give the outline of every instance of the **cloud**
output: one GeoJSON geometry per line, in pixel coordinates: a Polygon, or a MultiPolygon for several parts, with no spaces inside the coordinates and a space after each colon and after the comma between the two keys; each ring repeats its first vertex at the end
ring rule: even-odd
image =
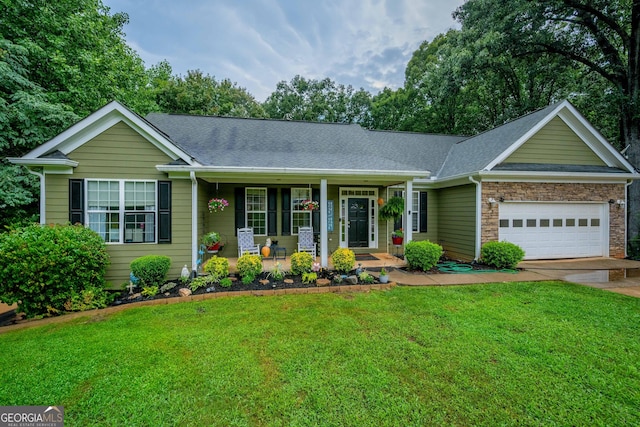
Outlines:
{"type": "Polygon", "coordinates": [[[311,79],[330,78],[338,83],[365,89],[374,94],[386,86],[394,88],[402,86],[407,63],[422,41],[430,39],[456,25],[450,15],[464,0],[436,0],[424,1],[402,0],[255,0],[241,1],[207,0],[187,0],[179,2],[168,0],[103,0],[113,11],[129,12],[130,22],[125,29],[129,45],[137,51],[148,67],[166,58],[177,74],[186,74],[187,70],[198,69],[219,79],[228,78],[244,87],[261,102],[271,94],[280,80],[290,81],[296,74],[311,79]]]}

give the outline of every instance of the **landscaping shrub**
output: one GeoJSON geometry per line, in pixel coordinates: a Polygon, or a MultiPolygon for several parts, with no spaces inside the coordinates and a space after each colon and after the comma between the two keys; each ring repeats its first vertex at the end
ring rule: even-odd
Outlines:
{"type": "Polygon", "coordinates": [[[18,311],[23,312],[28,318],[49,313],[54,314],[64,310],[66,305],[75,309],[85,306],[95,308],[107,305],[107,296],[104,292],[105,282],[104,278],[109,259],[104,241],[96,232],[82,226],[61,225],[43,226],[35,224],[0,234],[0,301],[9,304],[18,303],[18,311]]]}
{"type": "Polygon", "coordinates": [[[171,266],[171,260],[168,256],[158,255],[146,255],[133,260],[130,264],[131,272],[139,281],[139,285],[143,288],[158,287],[162,286],[166,279],[169,270],[171,266]]]}
{"type": "Polygon", "coordinates": [[[258,255],[253,255],[245,253],[238,259],[237,264],[237,268],[240,275],[243,283],[246,284],[253,282],[256,278],[262,271],[262,258],[258,255]]]}
{"type": "Polygon", "coordinates": [[[313,262],[313,258],[311,254],[307,252],[296,252],[291,255],[290,263],[291,261],[291,270],[292,274],[296,275],[300,275],[306,272],[310,272],[312,270],[313,262]]]}
{"type": "Polygon", "coordinates": [[[427,240],[422,241],[412,241],[406,244],[405,249],[405,258],[410,267],[414,269],[420,269],[427,271],[436,265],[443,253],[443,250],[441,246],[427,240]]]}
{"type": "Polygon", "coordinates": [[[484,244],[481,249],[481,261],[486,264],[498,268],[514,268],[523,260],[525,253],[523,249],[514,243],[503,241],[504,242],[493,241],[484,244]]]}
{"type": "Polygon", "coordinates": [[[64,303],[64,309],[71,312],[76,311],[83,311],[107,307],[113,300],[116,294],[111,294],[104,289],[103,287],[90,286],[78,291],[71,289],[71,297],[64,303]]]}
{"type": "Polygon", "coordinates": [[[317,273],[313,272],[303,272],[302,275],[301,279],[303,283],[307,284],[311,284],[316,283],[318,276],[317,278],[317,273]]]}
{"type": "Polygon", "coordinates": [[[351,250],[347,248],[337,248],[331,256],[331,261],[335,269],[340,272],[347,273],[353,269],[355,264],[355,253],[351,250]]]}
{"type": "Polygon", "coordinates": [[[192,292],[194,292],[199,289],[202,288],[209,287],[213,282],[212,276],[208,275],[207,276],[203,276],[197,277],[192,280],[190,284],[190,288],[192,292]]]}
{"type": "Polygon", "coordinates": [[[204,271],[210,274],[213,283],[219,283],[221,279],[226,278],[229,274],[229,262],[227,258],[223,257],[214,256],[205,263],[204,267],[204,271]]]}

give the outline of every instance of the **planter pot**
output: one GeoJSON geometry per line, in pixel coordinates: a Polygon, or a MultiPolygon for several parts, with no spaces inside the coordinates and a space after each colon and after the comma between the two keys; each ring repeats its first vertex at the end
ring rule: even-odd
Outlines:
{"type": "Polygon", "coordinates": [[[207,247],[207,252],[212,253],[217,253],[220,249],[220,242],[218,242],[212,245],[208,246],[207,247]]]}
{"type": "Polygon", "coordinates": [[[403,237],[393,237],[392,235],[392,241],[393,245],[402,245],[403,243],[403,237]]]}
{"type": "Polygon", "coordinates": [[[268,258],[270,254],[270,247],[266,246],[263,246],[261,250],[262,255],[264,258],[268,258]]]}
{"type": "Polygon", "coordinates": [[[388,283],[389,279],[389,276],[387,275],[380,275],[379,278],[380,283],[384,284],[388,283]]]}

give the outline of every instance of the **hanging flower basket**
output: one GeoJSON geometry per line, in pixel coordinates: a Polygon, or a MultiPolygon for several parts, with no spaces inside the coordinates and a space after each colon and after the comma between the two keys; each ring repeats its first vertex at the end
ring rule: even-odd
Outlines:
{"type": "Polygon", "coordinates": [[[208,208],[210,213],[222,212],[223,211],[226,206],[227,208],[229,204],[228,201],[223,198],[212,198],[208,203],[208,208]]]}
{"type": "Polygon", "coordinates": [[[309,200],[303,200],[301,203],[302,209],[305,210],[311,211],[319,209],[319,204],[317,201],[309,200]]]}

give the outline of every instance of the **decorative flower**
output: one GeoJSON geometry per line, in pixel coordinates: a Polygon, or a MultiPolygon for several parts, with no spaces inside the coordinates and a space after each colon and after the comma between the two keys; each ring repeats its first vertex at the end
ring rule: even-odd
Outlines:
{"type": "Polygon", "coordinates": [[[210,212],[210,213],[221,212],[229,205],[228,201],[223,198],[212,198],[208,203],[208,208],[210,212]]]}
{"type": "Polygon", "coordinates": [[[309,200],[303,200],[301,203],[302,209],[311,211],[319,209],[319,204],[317,201],[309,200]]]}

